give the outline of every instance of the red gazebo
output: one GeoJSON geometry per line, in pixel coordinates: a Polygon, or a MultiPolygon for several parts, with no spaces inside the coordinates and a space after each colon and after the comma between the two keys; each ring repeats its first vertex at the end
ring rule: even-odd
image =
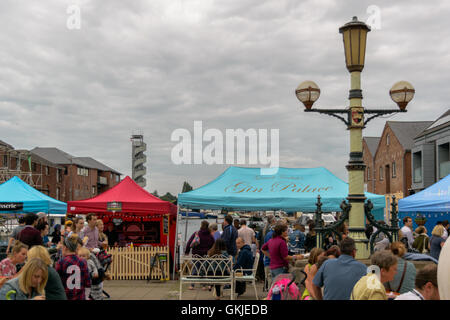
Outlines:
{"type": "Polygon", "coordinates": [[[69,201],[67,207],[68,214],[83,214],[94,213],[103,220],[106,229],[107,223],[114,223],[124,245],[131,243],[137,246],[142,245],[165,246],[169,245],[170,251],[173,258],[176,228],[176,224],[177,206],[152,195],[127,176],[118,184],[109,190],[97,196],[90,199],[78,201],[69,201]]]}

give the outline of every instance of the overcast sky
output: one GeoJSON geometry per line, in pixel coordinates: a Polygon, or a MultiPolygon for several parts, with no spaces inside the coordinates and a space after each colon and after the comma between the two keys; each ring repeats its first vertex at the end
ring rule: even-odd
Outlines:
{"type": "Polygon", "coordinates": [[[448,109],[448,85],[450,81],[450,1],[416,1],[258,0],[106,0],[44,0],[1,0],[0,5],[0,139],[19,149],[31,149],[35,147],[56,147],[76,156],[90,156],[126,175],[131,175],[131,135],[133,130],[142,129],[147,146],[147,190],[178,194],[185,180],[196,188],[214,179],[226,169],[227,165],[174,165],[171,160],[171,150],[177,143],[170,140],[173,131],[181,127],[193,132],[194,121],[203,121],[204,129],[215,128],[225,133],[225,129],[280,129],[280,167],[325,167],[347,182],[346,166],[349,150],[349,134],[342,122],[324,115],[306,114],[294,94],[296,86],[304,80],[314,80],[321,89],[321,96],[315,106],[325,108],[348,106],[349,74],[345,67],[342,38],[337,29],[356,15],[361,21],[370,22],[369,6],[376,6],[380,11],[379,29],[374,29],[368,34],[365,70],[362,74],[363,103],[365,107],[396,108],[388,93],[391,85],[400,80],[410,81],[416,89],[415,99],[408,105],[409,112],[371,121],[364,132],[364,136],[379,136],[386,121],[434,120],[448,109]],[[80,9],[81,29],[71,29],[66,26],[77,13],[68,9],[74,4],[80,9]]]}

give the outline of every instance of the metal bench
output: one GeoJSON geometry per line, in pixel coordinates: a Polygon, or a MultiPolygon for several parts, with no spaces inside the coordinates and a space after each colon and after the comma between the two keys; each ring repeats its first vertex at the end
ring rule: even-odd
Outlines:
{"type": "Polygon", "coordinates": [[[179,299],[182,300],[183,284],[194,284],[221,285],[229,284],[231,286],[230,295],[230,299],[234,300],[234,292],[233,269],[232,257],[220,255],[209,257],[203,257],[194,255],[192,256],[187,256],[181,257],[180,262],[181,266],[180,271],[180,288],[179,299]]]}

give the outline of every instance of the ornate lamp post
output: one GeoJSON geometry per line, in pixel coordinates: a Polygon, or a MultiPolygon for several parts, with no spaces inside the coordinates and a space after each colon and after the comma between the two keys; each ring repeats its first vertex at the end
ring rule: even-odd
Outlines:
{"type": "Polygon", "coordinates": [[[338,30],[343,36],[346,66],[351,75],[351,87],[349,91],[350,107],[343,109],[315,109],[311,107],[320,95],[320,89],[313,81],[302,82],[295,91],[297,97],[305,106],[305,112],[314,112],[326,114],[337,118],[344,122],[350,132],[350,158],[347,167],[349,175],[349,193],[347,199],[351,206],[349,217],[349,236],[355,240],[358,249],[357,254],[357,259],[365,259],[369,257],[368,241],[365,235],[365,219],[364,206],[366,198],[364,194],[364,176],[365,166],[363,161],[362,144],[362,130],[369,121],[382,115],[400,112],[406,112],[406,106],[413,97],[415,92],[413,86],[405,81],[396,82],[390,91],[391,98],[398,104],[399,109],[366,109],[362,106],[361,73],[364,67],[367,35],[370,30],[369,26],[353,17],[352,21],[346,24],[338,30]],[[365,114],[372,115],[365,120],[365,114]]]}

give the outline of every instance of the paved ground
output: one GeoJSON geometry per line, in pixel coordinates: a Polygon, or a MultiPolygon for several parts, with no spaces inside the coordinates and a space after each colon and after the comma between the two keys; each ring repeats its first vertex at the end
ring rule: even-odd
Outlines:
{"type": "MultiPolygon", "coordinates": [[[[164,282],[154,281],[147,282],[146,280],[112,280],[104,282],[104,290],[110,295],[112,300],[179,300],[179,281],[168,281],[164,282]]],[[[215,300],[212,291],[203,291],[198,284],[194,290],[188,290],[188,285],[183,285],[183,300],[215,300]]],[[[243,295],[234,299],[243,300],[255,300],[255,296],[253,286],[249,283],[247,283],[247,290],[243,295]]],[[[262,291],[263,287],[263,282],[259,282],[257,284],[258,296],[261,299],[268,295],[262,291]]],[[[230,290],[225,290],[223,300],[229,300],[230,294],[230,290]]]]}
{"type": "MultiPolygon", "coordinates": [[[[162,282],[154,280],[147,283],[147,280],[112,280],[104,282],[104,290],[110,294],[112,300],[179,300],[179,282],[176,280],[162,282]]],[[[183,300],[215,300],[212,291],[203,291],[198,284],[195,290],[188,290],[188,284],[183,285],[183,300]]],[[[253,286],[247,282],[247,288],[245,293],[241,296],[234,299],[243,300],[255,300],[255,296],[253,286]]],[[[267,292],[263,292],[263,282],[257,282],[258,298],[262,299],[267,296],[267,292]]],[[[428,261],[412,261],[418,271],[430,262],[428,261]]],[[[297,268],[302,270],[306,262],[306,260],[297,261],[297,268]]],[[[230,290],[225,290],[223,300],[228,300],[230,296],[230,290]]],[[[360,260],[367,265],[371,265],[369,260],[360,260]]]]}

